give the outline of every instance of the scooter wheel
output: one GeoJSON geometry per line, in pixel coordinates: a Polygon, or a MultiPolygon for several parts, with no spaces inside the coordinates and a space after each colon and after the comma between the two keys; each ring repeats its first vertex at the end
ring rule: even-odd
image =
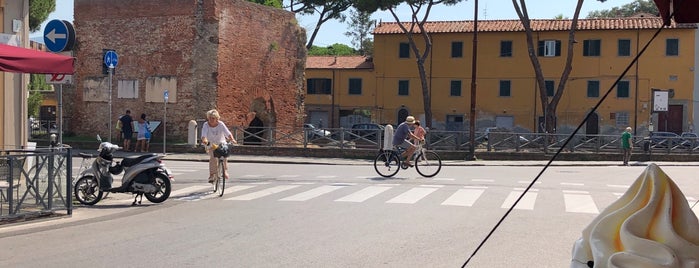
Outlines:
{"type": "Polygon", "coordinates": [[[78,179],[74,187],[74,195],[76,199],[79,202],[84,205],[93,205],[97,203],[101,200],[103,196],[103,192],[99,188],[99,184],[96,178],[91,176],[86,176],[78,179]]]}
{"type": "Polygon", "coordinates": [[[169,178],[165,175],[159,172],[154,179],[153,185],[159,190],[155,193],[148,193],[144,194],[147,200],[153,203],[160,203],[166,201],[169,196],[171,192],[171,183],[169,178]]]}

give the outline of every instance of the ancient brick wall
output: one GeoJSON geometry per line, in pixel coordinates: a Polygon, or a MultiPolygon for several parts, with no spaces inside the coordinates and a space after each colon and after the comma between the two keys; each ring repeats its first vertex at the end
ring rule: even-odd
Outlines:
{"type": "MultiPolygon", "coordinates": [[[[228,126],[248,125],[254,99],[263,100],[266,113],[274,115],[270,121],[299,122],[303,114],[302,99],[303,64],[305,60],[305,33],[296,23],[292,13],[239,0],[207,0],[203,1],[181,0],[74,0],[74,22],[77,40],[76,90],[70,96],[72,119],[79,123],[74,131],[79,135],[96,134],[107,135],[107,119],[113,122],[128,108],[134,117],[146,112],[150,120],[162,120],[164,116],[164,104],[162,99],[146,99],[147,81],[153,77],[176,77],[177,89],[168,89],[171,96],[176,93],[176,101],[167,103],[168,141],[186,140],[188,120],[203,119],[206,110],[214,108],[220,109],[228,126]],[[103,50],[107,48],[116,50],[119,55],[119,62],[113,77],[112,92],[112,117],[108,115],[108,76],[102,73],[103,50]],[[121,98],[117,92],[118,80],[137,80],[136,98],[121,98]],[[276,43],[274,53],[264,53],[256,48],[265,43],[276,43]],[[274,24],[263,24],[259,19],[266,19],[274,24]]],[[[156,143],[163,134],[158,131],[154,135],[156,143]]]]}

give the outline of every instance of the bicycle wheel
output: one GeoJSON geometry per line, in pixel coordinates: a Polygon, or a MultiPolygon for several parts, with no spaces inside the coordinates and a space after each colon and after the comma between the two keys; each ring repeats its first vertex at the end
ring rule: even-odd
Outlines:
{"type": "Polygon", "coordinates": [[[226,182],[224,164],[225,166],[225,161],[222,160],[224,159],[220,159],[219,162],[219,175],[217,175],[218,178],[216,182],[215,182],[217,186],[215,187],[218,189],[218,193],[219,197],[223,196],[225,189],[225,184],[226,182]]]}
{"type": "Polygon", "coordinates": [[[374,163],[374,167],[376,171],[380,176],[385,177],[391,177],[395,175],[400,169],[400,161],[397,155],[390,151],[383,151],[378,154],[375,159],[374,163]]]}
{"type": "Polygon", "coordinates": [[[442,165],[441,163],[441,159],[435,152],[431,151],[424,151],[418,155],[415,161],[415,167],[418,173],[424,177],[432,177],[438,174],[441,169],[442,165]]]}

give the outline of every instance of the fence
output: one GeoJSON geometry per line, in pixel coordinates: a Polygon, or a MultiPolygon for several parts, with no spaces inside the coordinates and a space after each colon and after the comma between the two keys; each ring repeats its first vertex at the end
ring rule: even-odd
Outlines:
{"type": "Polygon", "coordinates": [[[3,151],[0,157],[0,221],[6,220],[33,214],[43,214],[65,209],[68,214],[72,214],[71,191],[71,171],[72,161],[70,148],[56,148],[52,149],[26,150],[17,150],[3,151]]]}
{"type": "MultiPolygon", "coordinates": [[[[277,147],[328,148],[354,149],[358,148],[367,149],[380,149],[383,144],[383,130],[356,130],[344,128],[310,129],[303,129],[259,127],[252,131],[234,126],[231,130],[239,143],[246,145],[277,147]]],[[[578,134],[571,137],[567,134],[529,133],[517,133],[505,131],[492,131],[475,133],[475,145],[476,151],[498,152],[541,152],[548,153],[558,151],[569,138],[571,140],[562,151],[588,153],[620,152],[620,135],[598,135],[578,134]]],[[[633,138],[634,151],[656,154],[690,154],[699,153],[699,139],[690,137],[651,138],[642,136],[633,138]]],[[[470,146],[469,132],[461,131],[431,130],[426,134],[426,147],[438,151],[470,151],[470,146]]]]}

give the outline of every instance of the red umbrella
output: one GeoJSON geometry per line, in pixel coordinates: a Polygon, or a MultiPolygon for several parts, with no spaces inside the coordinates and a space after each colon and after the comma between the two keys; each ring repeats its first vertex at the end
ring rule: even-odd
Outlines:
{"type": "Polygon", "coordinates": [[[0,44],[0,71],[24,73],[49,74],[74,74],[74,58],[67,56],[13,46],[2,44],[0,44]]]}
{"type": "Polygon", "coordinates": [[[654,1],[660,12],[660,14],[666,22],[669,22],[669,18],[674,12],[674,21],[678,23],[699,23],[699,1],[695,0],[654,0],[654,1]]]}

